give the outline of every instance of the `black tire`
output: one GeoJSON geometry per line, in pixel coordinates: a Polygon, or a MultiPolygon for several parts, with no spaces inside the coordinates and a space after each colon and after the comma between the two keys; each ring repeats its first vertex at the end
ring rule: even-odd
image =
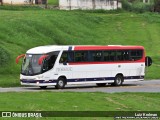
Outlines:
{"type": "Polygon", "coordinates": [[[46,89],[48,87],[46,86],[40,86],[41,89],[46,89]]]}
{"type": "Polygon", "coordinates": [[[57,85],[54,87],[57,89],[63,89],[65,87],[66,83],[64,78],[60,77],[57,82],[57,85]]]}
{"type": "Polygon", "coordinates": [[[95,84],[99,87],[103,87],[106,86],[106,83],[97,83],[95,84]]]}
{"type": "Polygon", "coordinates": [[[123,83],[123,79],[124,79],[122,75],[117,75],[115,78],[113,85],[116,86],[121,86],[123,83]]]}

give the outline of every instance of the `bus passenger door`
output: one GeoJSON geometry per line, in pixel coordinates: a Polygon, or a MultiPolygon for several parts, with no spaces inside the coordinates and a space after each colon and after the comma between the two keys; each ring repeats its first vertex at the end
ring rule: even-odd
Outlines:
{"type": "Polygon", "coordinates": [[[57,66],[56,71],[59,77],[60,76],[64,76],[68,79],[72,78],[72,65],[71,67],[68,63],[73,60],[71,59],[74,57],[70,56],[74,53],[70,52],[64,51],[63,52],[60,58],[58,68],[57,66]]]}

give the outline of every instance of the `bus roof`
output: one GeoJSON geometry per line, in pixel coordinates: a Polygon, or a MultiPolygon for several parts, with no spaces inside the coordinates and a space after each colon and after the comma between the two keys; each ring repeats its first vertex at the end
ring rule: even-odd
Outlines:
{"type": "Polygon", "coordinates": [[[62,46],[54,45],[50,45],[48,46],[41,46],[30,49],[27,51],[27,54],[44,54],[55,51],[66,50],[78,50],[76,51],[81,50],[116,50],[125,49],[123,50],[127,49],[125,50],[130,49],[144,49],[144,47],[142,46],[129,46],[113,45],[104,46],[96,45],[74,45],[62,46]]]}
{"type": "Polygon", "coordinates": [[[53,45],[50,45],[46,46],[41,46],[30,49],[27,51],[27,54],[44,54],[55,51],[59,51],[63,49],[66,49],[67,51],[68,46],[63,46],[53,45]]]}

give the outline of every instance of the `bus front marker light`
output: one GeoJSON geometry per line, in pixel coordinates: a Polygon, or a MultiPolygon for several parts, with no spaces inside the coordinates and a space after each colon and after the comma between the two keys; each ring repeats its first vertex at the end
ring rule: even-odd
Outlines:
{"type": "Polygon", "coordinates": [[[36,84],[39,84],[39,81],[37,81],[36,84]]]}

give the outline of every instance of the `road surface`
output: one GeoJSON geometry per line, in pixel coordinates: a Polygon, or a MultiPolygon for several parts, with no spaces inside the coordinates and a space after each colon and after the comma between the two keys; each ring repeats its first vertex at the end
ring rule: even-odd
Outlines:
{"type": "Polygon", "coordinates": [[[94,84],[84,85],[73,85],[67,86],[63,89],[58,90],[53,86],[54,87],[49,87],[45,89],[41,89],[38,87],[17,87],[5,88],[1,88],[0,86],[0,92],[37,92],[44,91],[61,92],[67,91],[76,92],[104,92],[108,93],[125,92],[160,92],[160,80],[147,80],[145,81],[129,82],[124,83],[123,85],[119,87],[115,87],[108,85],[107,85],[104,87],[98,87],[94,84]]]}

